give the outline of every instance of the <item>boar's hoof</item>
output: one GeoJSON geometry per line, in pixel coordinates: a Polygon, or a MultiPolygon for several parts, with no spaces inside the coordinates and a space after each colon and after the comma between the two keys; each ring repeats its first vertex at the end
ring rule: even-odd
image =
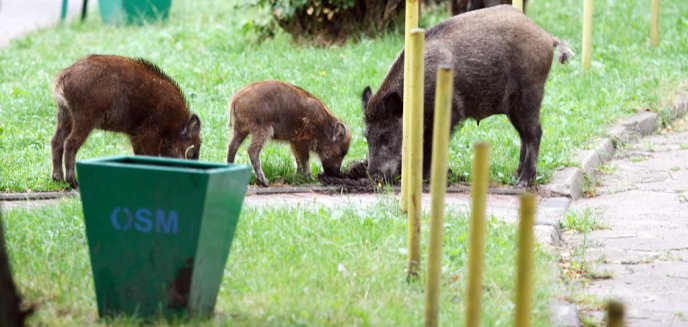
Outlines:
{"type": "Polygon", "coordinates": [[[264,178],[256,178],[257,184],[263,187],[268,187],[269,185],[268,181],[264,178]]]}
{"type": "Polygon", "coordinates": [[[74,176],[70,176],[68,175],[66,179],[67,183],[74,189],[78,189],[78,183],[75,177],[74,176]]]}
{"type": "Polygon", "coordinates": [[[520,189],[524,188],[529,184],[524,180],[520,180],[515,184],[515,188],[519,188],[520,189]]]}
{"type": "Polygon", "coordinates": [[[65,181],[63,176],[61,172],[59,173],[53,173],[52,176],[52,180],[58,182],[63,182],[65,181]]]}

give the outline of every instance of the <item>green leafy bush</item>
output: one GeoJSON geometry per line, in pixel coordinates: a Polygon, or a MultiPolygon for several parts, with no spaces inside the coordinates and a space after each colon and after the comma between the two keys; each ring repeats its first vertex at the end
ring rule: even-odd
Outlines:
{"type": "Polygon", "coordinates": [[[387,31],[403,23],[403,13],[405,0],[258,0],[256,5],[268,7],[273,18],[281,28],[287,32],[298,42],[305,42],[320,45],[341,44],[349,38],[356,38],[364,35],[375,37],[383,34],[387,31]]]}

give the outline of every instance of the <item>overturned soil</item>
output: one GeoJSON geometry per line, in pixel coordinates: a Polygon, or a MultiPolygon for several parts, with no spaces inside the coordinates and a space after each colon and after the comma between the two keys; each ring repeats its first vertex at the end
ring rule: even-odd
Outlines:
{"type": "Polygon", "coordinates": [[[323,174],[318,175],[319,182],[325,186],[336,186],[340,192],[349,193],[372,193],[376,191],[376,181],[369,177],[367,170],[367,160],[351,163],[346,171],[342,172],[340,176],[330,176],[323,174]]]}
{"type": "MultiPolygon", "coordinates": [[[[369,175],[367,169],[367,160],[357,161],[350,164],[347,170],[342,172],[339,176],[330,176],[323,174],[318,175],[318,179],[323,186],[336,188],[337,190],[315,191],[321,193],[375,193],[381,191],[383,185],[388,185],[383,180],[374,178],[369,175]]],[[[550,197],[554,195],[546,189],[536,186],[532,186],[525,188],[516,188],[510,185],[495,184],[491,182],[488,192],[492,194],[498,194],[513,195],[528,192],[535,193],[542,197],[550,197]]],[[[460,181],[456,184],[447,183],[447,193],[470,193],[470,185],[464,181],[460,181]]],[[[425,180],[422,187],[424,192],[429,192],[429,182],[425,180]]],[[[400,186],[397,181],[391,187],[397,191],[400,186]]]]}

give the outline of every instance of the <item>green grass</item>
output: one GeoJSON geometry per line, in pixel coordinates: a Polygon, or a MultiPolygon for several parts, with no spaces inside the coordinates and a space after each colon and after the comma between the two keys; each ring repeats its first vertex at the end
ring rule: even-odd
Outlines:
{"type": "MultiPolygon", "coordinates": [[[[64,189],[67,185],[50,182],[49,142],[55,127],[55,106],[51,94],[51,80],[58,71],[89,53],[105,53],[145,57],[156,63],[177,80],[188,97],[192,110],[198,112],[203,122],[201,160],[224,161],[228,139],[226,105],[232,94],[247,83],[269,79],[282,80],[299,85],[321,98],[352,129],[353,139],[345,164],[366,157],[367,147],[363,134],[360,93],[367,84],[376,90],[403,43],[400,32],[375,40],[366,39],[340,47],[320,48],[297,46],[281,31],[274,38],[257,44],[255,35],[243,28],[245,21],[259,16],[258,11],[234,8],[234,1],[208,0],[202,4],[189,0],[175,1],[169,22],[138,27],[120,27],[102,26],[94,11],[84,25],[76,23],[47,29],[13,42],[0,52],[0,147],[4,155],[0,165],[0,191],[51,190],[64,189]]],[[[590,74],[582,74],[579,55],[565,66],[555,64],[550,75],[542,108],[542,118],[544,133],[538,166],[538,182],[545,182],[556,167],[569,165],[569,154],[572,149],[585,146],[590,138],[604,133],[604,127],[620,116],[628,114],[639,108],[660,108],[666,96],[675,90],[688,73],[688,44],[684,38],[688,29],[688,19],[679,13],[688,12],[688,2],[680,0],[662,1],[662,45],[656,50],[648,46],[649,22],[649,6],[632,1],[601,0],[595,2],[593,64],[590,74]]],[[[471,120],[456,131],[449,150],[452,180],[468,178],[470,169],[471,145],[480,139],[492,143],[491,179],[503,183],[512,183],[518,159],[519,137],[504,116],[485,119],[479,127],[471,120]]],[[[529,5],[529,16],[550,33],[570,42],[576,52],[580,54],[581,10],[580,0],[547,1],[538,0],[529,5]]],[[[288,146],[272,143],[262,153],[264,171],[272,182],[301,182],[294,175],[294,164],[288,146]]],[[[126,137],[95,131],[79,153],[80,159],[132,153],[126,137]]],[[[426,26],[442,19],[442,11],[425,12],[423,17],[426,26]]],[[[245,144],[239,151],[238,162],[248,163],[245,144]]],[[[313,160],[312,171],[320,170],[319,161],[313,160]]]]}
{"type": "Polygon", "coordinates": [[[564,219],[560,223],[562,229],[567,230],[574,230],[580,233],[586,234],[593,230],[605,229],[609,228],[603,224],[599,219],[600,213],[594,213],[589,209],[591,208],[587,208],[582,212],[570,210],[565,214],[564,219]]]}
{"type": "MultiPolygon", "coordinates": [[[[208,323],[212,325],[339,326],[363,325],[378,326],[405,326],[420,325],[423,319],[424,283],[422,273],[420,281],[408,283],[405,276],[406,222],[393,199],[381,196],[379,203],[370,209],[351,208],[342,210],[318,209],[245,209],[240,219],[219,295],[214,318],[208,323]]],[[[19,288],[30,302],[39,305],[29,324],[59,326],[92,325],[98,320],[80,202],[72,199],[36,209],[14,209],[4,212],[8,251],[19,288]]],[[[487,227],[482,322],[483,326],[502,326],[512,324],[516,245],[514,226],[490,218],[487,227]]],[[[463,319],[467,250],[467,217],[449,212],[446,218],[441,295],[441,324],[447,326],[457,326],[463,319]]],[[[548,326],[548,300],[555,295],[557,280],[552,270],[552,255],[537,247],[535,251],[533,320],[535,326],[548,326]]],[[[113,323],[128,325],[137,321],[121,317],[113,323]]],[[[424,259],[427,253],[425,235],[422,251],[424,259]]],[[[428,226],[424,223],[423,230],[427,236],[428,226]]]]}

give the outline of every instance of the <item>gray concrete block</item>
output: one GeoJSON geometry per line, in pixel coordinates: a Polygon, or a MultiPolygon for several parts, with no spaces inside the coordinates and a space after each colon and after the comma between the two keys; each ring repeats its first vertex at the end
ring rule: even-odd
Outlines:
{"type": "Polygon", "coordinates": [[[680,117],[684,115],[685,115],[688,110],[688,95],[684,94],[682,94],[677,96],[674,100],[674,104],[673,108],[675,113],[676,113],[676,117],[680,117]]]}
{"type": "Polygon", "coordinates": [[[581,198],[581,189],[583,182],[583,172],[578,168],[572,167],[568,167],[554,173],[554,174],[550,183],[543,187],[553,193],[572,198],[575,200],[581,198]]]}
{"type": "Polygon", "coordinates": [[[562,245],[561,235],[554,226],[548,225],[534,225],[534,236],[538,243],[550,245],[556,247],[558,247],[562,245]]]}
{"type": "Polygon", "coordinates": [[[632,136],[629,130],[620,124],[616,124],[606,129],[607,134],[611,139],[617,148],[620,144],[624,144],[631,140],[632,136]]]}
{"type": "Polygon", "coordinates": [[[578,311],[576,305],[571,303],[560,301],[551,301],[549,307],[552,326],[561,327],[577,327],[583,325],[578,316],[578,311]]]}
{"type": "Polygon", "coordinates": [[[582,171],[587,175],[593,175],[595,168],[601,164],[602,162],[598,153],[594,150],[582,150],[577,153],[575,161],[579,163],[582,171]]]}
{"type": "Polygon", "coordinates": [[[611,139],[609,138],[605,138],[600,140],[595,148],[598,155],[602,164],[604,164],[612,159],[616,149],[611,139]]]}
{"type": "Polygon", "coordinates": [[[566,197],[553,197],[544,199],[539,203],[537,216],[535,223],[537,225],[548,225],[555,226],[558,230],[560,227],[560,221],[567,211],[571,203],[571,199],[566,197]]]}
{"type": "Polygon", "coordinates": [[[642,136],[648,135],[653,133],[659,129],[659,114],[652,112],[643,112],[621,120],[621,124],[627,129],[629,129],[632,134],[636,134],[642,136]]]}

